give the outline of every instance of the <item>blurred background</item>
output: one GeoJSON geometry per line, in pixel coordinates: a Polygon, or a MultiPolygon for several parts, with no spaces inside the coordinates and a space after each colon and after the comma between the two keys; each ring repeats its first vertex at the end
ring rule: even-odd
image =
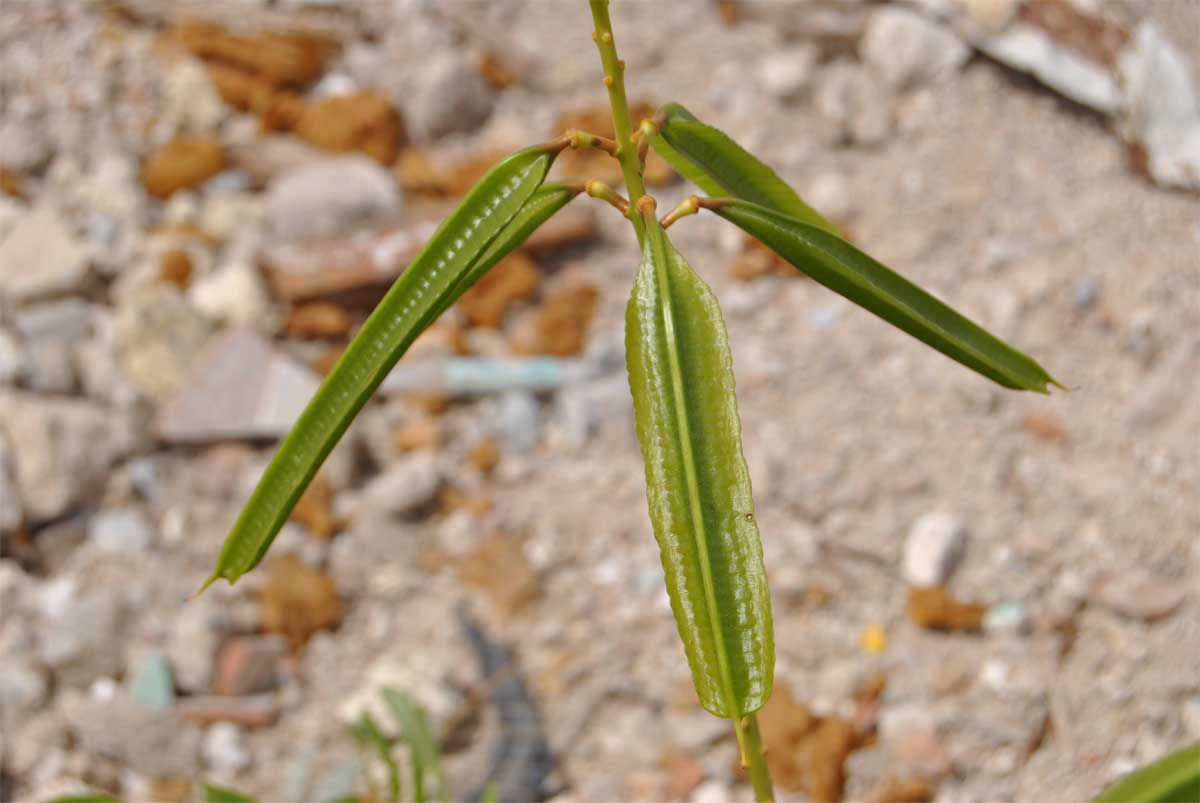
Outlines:
{"type": "MultiPolygon", "coordinates": [[[[372,772],[347,729],[368,709],[391,732],[380,689],[404,689],[428,711],[455,799],[474,798],[491,778],[502,800],[750,800],[729,726],[699,708],[671,616],[648,518],[624,366],[623,312],[639,257],[631,231],[610,208],[579,198],[420,338],[329,460],[257,572],[185,602],[211,570],[225,535],[281,437],[361,322],[457,197],[504,153],[575,126],[606,134],[607,107],[584,1],[261,0],[61,2],[0,2],[0,800],[33,800],[90,787],[135,800],[191,800],[201,778],[283,802],[366,795],[372,772]]],[[[612,16],[636,119],[675,99],[758,154],[860,246],[1038,359],[1071,390],[1046,397],[1002,391],[804,278],[711,216],[682,220],[670,235],[722,301],[732,341],[745,440],[774,600],[778,669],[775,697],[760,716],[781,800],[1081,800],[1130,769],[1200,737],[1200,504],[1200,93],[1200,5],[1189,0],[986,0],[727,2],[614,2],[612,16]]],[[[619,183],[613,162],[566,152],[556,171],[619,183]]],[[[690,191],[655,158],[646,177],[664,209],[690,191]]]]}

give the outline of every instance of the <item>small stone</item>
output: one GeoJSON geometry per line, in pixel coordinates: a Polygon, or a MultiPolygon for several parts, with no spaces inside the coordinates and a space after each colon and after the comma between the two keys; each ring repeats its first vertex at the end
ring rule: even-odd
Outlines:
{"type": "Polygon", "coordinates": [[[94,315],[93,305],[73,298],[31,305],[19,311],[14,319],[15,328],[25,341],[27,356],[25,383],[30,389],[43,393],[69,394],[73,392],[78,384],[76,364],[76,349],[90,332],[94,315]]]}
{"type": "Polygon", "coordinates": [[[839,140],[854,144],[879,145],[893,133],[894,121],[890,91],[872,72],[857,64],[843,61],[832,64],[824,73],[816,95],[816,107],[837,127],[839,140]]]}
{"type": "Polygon", "coordinates": [[[217,722],[208,728],[203,739],[202,752],[205,764],[211,769],[220,773],[235,773],[249,767],[252,762],[252,757],[247,746],[242,728],[231,722],[217,722]]]}
{"type": "Polygon", "coordinates": [[[830,220],[843,221],[850,217],[854,208],[854,204],[849,183],[841,172],[827,171],[822,173],[810,184],[806,198],[816,210],[830,220]]]}
{"type": "Polygon", "coordinates": [[[883,627],[877,624],[871,624],[864,630],[860,639],[860,643],[865,652],[877,655],[886,651],[888,642],[886,632],[883,627]]]}
{"type": "Polygon", "coordinates": [[[495,95],[479,73],[472,59],[463,51],[455,50],[441,53],[424,66],[422,71],[421,84],[404,105],[405,116],[416,139],[421,142],[429,143],[449,134],[470,132],[478,129],[491,115],[495,95]]]}
{"type": "Polygon", "coordinates": [[[158,402],[170,397],[184,383],[193,364],[207,342],[212,331],[211,324],[188,303],[178,288],[162,283],[156,283],[136,289],[119,303],[114,323],[114,345],[120,370],[135,387],[158,402]]]}
{"type": "Polygon", "coordinates": [[[271,320],[271,304],[264,281],[256,267],[236,260],[193,282],[188,292],[188,297],[195,309],[214,320],[237,326],[262,326],[271,320]]]}
{"type": "Polygon", "coordinates": [[[933,717],[927,707],[915,703],[901,706],[886,707],[881,711],[878,724],[881,741],[902,761],[916,770],[933,775],[942,775],[951,769],[951,760],[943,744],[933,717]]]}
{"type": "Polygon", "coordinates": [[[46,699],[49,689],[49,685],[44,673],[34,661],[18,657],[7,657],[3,659],[4,671],[0,673],[0,724],[7,729],[15,726],[16,721],[37,710],[46,699]]]}
{"type": "Polygon", "coordinates": [[[1094,276],[1085,276],[1077,279],[1072,288],[1071,295],[1072,304],[1076,309],[1083,310],[1091,309],[1099,299],[1102,287],[1100,279],[1094,276]]]}
{"type": "Polygon", "coordinates": [[[193,58],[179,58],[166,70],[163,83],[164,96],[161,117],[180,131],[196,134],[214,133],[229,114],[229,109],[215,90],[203,62],[193,58]]]}
{"type": "Polygon", "coordinates": [[[940,586],[909,588],[906,612],[911,622],[925,629],[947,631],[978,632],[982,627],[982,621],[988,609],[985,605],[960,601],[940,586]]]}
{"type": "Polygon", "coordinates": [[[540,439],[540,407],[536,398],[531,393],[512,391],[502,395],[499,401],[499,416],[501,433],[506,453],[523,454],[533,451],[540,439]]]}
{"type": "Polygon", "coordinates": [[[359,93],[329,96],[306,106],[293,129],[298,136],[321,149],[334,152],[361,151],[383,165],[389,165],[395,160],[398,148],[406,136],[398,113],[386,98],[376,92],[367,91],[359,93]]]}
{"type": "Polygon", "coordinates": [[[78,292],[84,288],[90,276],[90,258],[88,249],[77,241],[64,220],[54,207],[42,205],[33,209],[20,220],[0,244],[0,303],[7,298],[17,305],[36,299],[78,292]]]}
{"type": "Polygon", "coordinates": [[[380,475],[369,482],[359,496],[359,504],[370,509],[394,515],[403,515],[433,501],[441,484],[441,478],[434,453],[430,451],[421,451],[406,455],[389,464],[380,475]]]}
{"type": "Polygon", "coordinates": [[[45,166],[52,156],[51,141],[34,121],[13,116],[0,123],[0,166],[16,173],[26,173],[38,171],[45,166]]]}
{"type": "Polygon", "coordinates": [[[1123,616],[1147,622],[1152,622],[1169,616],[1177,610],[1188,595],[1188,586],[1183,583],[1156,576],[1136,567],[1131,567],[1120,574],[1106,578],[1097,583],[1093,591],[1093,597],[1108,608],[1123,616]]]}
{"type": "Polygon", "coordinates": [[[1049,33],[1036,26],[1025,23],[1014,23],[1001,33],[986,37],[974,43],[984,54],[1016,70],[1031,74],[1048,87],[1076,102],[1105,114],[1115,114],[1122,106],[1122,92],[1114,74],[1106,67],[1056,43],[1049,33]]]}
{"type": "Polygon", "coordinates": [[[274,635],[241,636],[228,640],[222,648],[217,660],[215,676],[212,687],[216,694],[236,696],[268,691],[276,686],[281,662],[287,655],[287,642],[282,636],[274,635]]]}
{"type": "Polygon", "coordinates": [[[174,707],[175,699],[174,684],[169,664],[165,656],[160,650],[152,649],[145,656],[129,684],[129,692],[134,701],[147,708],[157,711],[168,711],[174,707]]]}
{"type": "Polygon", "coordinates": [[[968,14],[972,20],[986,30],[993,32],[1000,32],[1011,23],[1021,5],[1021,0],[957,0],[965,6],[968,14]]]}
{"type": "Polygon", "coordinates": [[[142,512],[134,507],[100,512],[91,517],[88,524],[88,540],[99,550],[106,553],[129,556],[143,553],[151,547],[156,539],[154,531],[142,512]]]}
{"type": "Polygon", "coordinates": [[[1137,141],[1146,151],[1150,175],[1159,185],[1196,191],[1200,189],[1200,96],[1193,82],[1193,72],[1187,56],[1176,47],[1152,20],[1144,20],[1134,31],[1131,45],[1123,51],[1119,61],[1119,69],[1125,90],[1125,111],[1137,141]]]}
{"type": "Polygon", "coordinates": [[[171,443],[193,443],[232,439],[282,437],[291,427],[318,387],[318,379],[308,368],[275,351],[269,342],[248,329],[232,329],[217,337],[196,360],[182,390],[161,410],[155,426],[159,437],[171,443]]]}
{"type": "Polygon", "coordinates": [[[1009,635],[1027,633],[1030,627],[1030,618],[1024,603],[1017,601],[1000,602],[989,607],[983,619],[982,625],[984,632],[990,635],[1009,635]]]}
{"type": "Polygon", "coordinates": [[[16,532],[24,521],[24,506],[18,490],[14,467],[15,457],[6,435],[0,429],[0,544],[3,544],[5,537],[16,532]]]}
{"type": "Polygon", "coordinates": [[[1182,707],[1181,714],[1181,718],[1185,731],[1191,739],[1200,739],[1200,695],[1194,695],[1185,701],[1182,707]]]}
{"type": "Polygon", "coordinates": [[[206,725],[222,722],[228,722],[248,728],[262,727],[272,724],[278,716],[278,705],[275,694],[270,693],[236,697],[217,695],[196,695],[183,698],[179,701],[177,708],[179,715],[188,721],[206,725]]]}
{"type": "Polygon", "coordinates": [[[110,699],[100,701],[72,698],[64,701],[63,707],[68,721],[78,740],[80,747],[90,753],[110,758],[143,775],[156,778],[186,776],[193,776],[196,772],[200,735],[197,729],[169,712],[155,711],[138,704],[126,694],[119,692],[110,699]]]}
{"type": "Polygon", "coordinates": [[[178,191],[197,186],[223,169],[225,165],[225,156],[221,140],[215,136],[197,135],[180,135],[151,153],[142,166],[141,177],[142,184],[149,194],[161,199],[166,199],[178,191]]]}
{"type": "Polygon", "coordinates": [[[266,218],[269,230],[278,240],[301,240],[336,236],[382,219],[395,217],[401,209],[401,195],[394,178],[388,171],[367,157],[359,155],[346,155],[317,161],[287,171],[272,181],[267,191],[266,202],[266,218]]]}
{"type": "Polygon", "coordinates": [[[28,367],[30,359],[26,349],[20,341],[7,330],[0,328],[0,386],[12,385],[22,378],[28,367]]]}
{"type": "Polygon", "coordinates": [[[769,93],[783,100],[795,99],[808,85],[811,81],[818,54],[813,46],[797,46],[770,54],[760,62],[758,72],[760,82],[769,93]]]}
{"type": "Polygon", "coordinates": [[[262,590],[262,607],[263,627],[267,632],[284,634],[293,649],[299,650],[314,633],[337,626],[342,617],[342,603],[332,576],[321,570],[310,567],[295,555],[285,554],[272,561],[267,581],[262,590]]]}
{"type": "Polygon", "coordinates": [[[211,594],[185,603],[172,619],[173,624],[167,639],[165,650],[179,688],[188,693],[202,693],[210,690],[214,671],[214,657],[220,643],[219,616],[211,594]]]}
{"type": "Polygon", "coordinates": [[[31,394],[0,390],[0,418],[7,431],[15,466],[14,476],[23,502],[26,517],[34,521],[44,521],[59,517],[76,507],[101,488],[115,459],[129,451],[136,442],[129,423],[113,416],[110,410],[86,401],[42,397],[31,394]]]}
{"type": "Polygon", "coordinates": [[[459,577],[464,583],[481,589],[486,593],[501,616],[510,617],[518,613],[536,599],[540,592],[540,579],[526,556],[523,539],[496,533],[479,543],[464,559],[459,568],[459,577]]]}
{"type": "Polygon", "coordinates": [[[101,677],[112,677],[119,673],[123,664],[121,633],[125,617],[124,605],[113,590],[102,588],[84,594],[73,585],[65,585],[44,600],[43,615],[39,629],[38,656],[42,662],[53,669],[61,682],[73,685],[83,685],[101,677]]]}
{"type": "Polygon", "coordinates": [[[946,582],[961,558],[965,547],[967,535],[966,522],[958,514],[940,511],[925,513],[914,522],[906,539],[904,560],[905,576],[910,585],[920,587],[942,585],[946,582]]]}
{"type": "Polygon", "coordinates": [[[877,71],[890,86],[901,89],[944,78],[952,74],[966,62],[970,55],[969,46],[952,32],[915,12],[899,6],[880,7],[872,14],[859,47],[861,59],[877,71]]]}
{"type": "Polygon", "coordinates": [[[690,797],[691,803],[726,803],[733,799],[732,791],[724,781],[713,779],[704,782],[697,786],[690,797]]]}

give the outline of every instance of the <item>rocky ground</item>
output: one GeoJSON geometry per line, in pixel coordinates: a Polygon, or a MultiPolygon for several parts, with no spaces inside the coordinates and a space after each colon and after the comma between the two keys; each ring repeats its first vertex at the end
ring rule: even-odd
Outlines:
{"type": "MultiPolygon", "coordinates": [[[[612,210],[581,198],[418,343],[335,452],[258,572],[190,601],[277,441],[348,338],[453,200],[501,153],[575,125],[603,128],[604,99],[584,2],[30,2],[0,3],[0,800],[33,800],[90,786],[133,800],[187,800],[199,778],[284,802],[367,792],[363,760],[347,728],[369,709],[391,730],[381,688],[405,689],[426,708],[442,744],[453,798],[468,799],[494,779],[503,799],[749,801],[728,727],[699,709],[673,626],[648,519],[623,363],[623,311],[638,259],[633,237],[612,210]]],[[[862,247],[1030,353],[1073,390],[1046,397],[1002,391],[778,264],[711,218],[687,218],[671,236],[722,300],[776,614],[777,693],[761,717],[781,800],[1081,800],[1126,771],[1200,737],[1200,504],[1200,386],[1200,13],[1187,0],[926,0],[916,3],[696,3],[616,3],[612,13],[633,99],[649,106],[675,98],[761,155],[862,247]]],[[[689,192],[654,162],[652,191],[666,208],[689,192]]],[[[587,179],[610,165],[567,153],[564,170],[587,179]]]]}

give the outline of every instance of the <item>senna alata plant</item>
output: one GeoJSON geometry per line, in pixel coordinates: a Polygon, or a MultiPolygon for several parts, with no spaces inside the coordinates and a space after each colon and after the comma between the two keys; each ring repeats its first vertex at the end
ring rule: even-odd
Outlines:
{"type": "Polygon", "coordinates": [[[774,659],[771,607],[748,470],[742,451],[729,344],[717,299],[667,237],[667,229],[681,218],[707,210],[742,229],[810,277],[963,365],[1006,388],[1043,392],[1055,381],[1035,362],[844,240],[836,229],[763,163],[723,133],[671,102],[633,130],[606,0],[588,0],[614,122],[614,139],[576,130],[509,156],[485,175],[444,222],[369,317],[285,439],[231,531],[207,585],[222,577],[232,583],[259,563],[314,474],[358,412],[417,336],[501,259],[577,195],[584,193],[613,205],[629,220],[641,247],[641,262],[626,314],[627,362],[638,436],[644,457],[650,518],[660,551],[674,616],[701,703],[711,714],[731,720],[757,800],[773,798],[755,715],[771,695],[774,659]],[[620,163],[627,196],[593,179],[549,184],[545,179],[557,155],[566,148],[604,150],[620,163]],[[659,221],[654,199],[646,194],[642,174],[648,149],[653,148],[707,195],[691,196],[659,221]]]}

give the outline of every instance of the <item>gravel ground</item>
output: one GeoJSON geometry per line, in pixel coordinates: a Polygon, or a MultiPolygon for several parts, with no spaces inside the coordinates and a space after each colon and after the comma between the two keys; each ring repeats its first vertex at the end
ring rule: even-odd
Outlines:
{"type": "MultiPolygon", "coordinates": [[[[510,799],[750,801],[729,729],[698,706],[671,618],[648,516],[623,364],[623,312],[639,255],[618,216],[594,204],[594,231],[535,257],[538,291],[516,302],[498,329],[459,323],[421,341],[412,359],[515,355],[554,294],[594,287],[595,304],[579,359],[589,377],[544,394],[518,390],[443,403],[393,392],[368,406],[322,474],[328,495],[285,529],[264,569],[190,602],[280,433],[316,384],[315,365],[378,295],[378,276],[300,298],[278,280],[280,255],[414,227],[437,205],[412,188],[394,143],[439,165],[549,137],[561,113],[604,104],[584,3],[16,3],[0,5],[0,311],[0,800],[33,800],[91,785],[133,800],[188,799],[191,778],[216,780],[271,800],[316,800],[365,789],[348,724],[378,700],[384,685],[411,692],[443,739],[452,797],[468,799],[492,777],[510,799]],[[178,22],[200,15],[245,33],[315,25],[339,45],[322,69],[240,112],[221,100],[178,22]],[[411,147],[374,106],[370,136],[331,149],[289,109],[372,89],[407,127],[411,147]],[[295,310],[316,298],[339,323],[325,339],[302,336],[295,310]],[[201,141],[167,156],[169,193],[146,178],[154,153],[182,132],[201,141]],[[497,54],[516,82],[500,90],[479,78],[478,57],[497,54]],[[340,174],[301,174],[331,157],[319,149],[362,150],[340,174]],[[263,103],[283,122],[262,131],[263,103]]],[[[671,237],[720,298],[726,315],[775,615],[778,687],[815,716],[852,723],[861,733],[852,752],[813,748],[812,766],[845,768],[844,800],[885,800],[888,780],[921,778],[936,801],[1085,799],[1117,776],[1200,737],[1200,527],[1200,259],[1200,200],[1165,177],[1154,139],[1129,110],[1092,109],[984,54],[969,25],[987,2],[935,3],[741,3],[736,23],[700,4],[615,3],[614,24],[633,99],[677,100],[760,155],[866,250],[1030,354],[1071,390],[1044,396],[1003,391],[809,281],[772,271],[747,281],[731,274],[744,242],[714,216],[681,220],[671,237]],[[922,577],[986,611],[970,632],[938,632],[916,624],[906,603],[922,577]],[[902,32],[868,54],[875,17],[898,10],[939,29],[938,48],[905,58],[902,32]],[[865,701],[861,688],[882,673],[887,687],[865,701]]],[[[1200,18],[1185,2],[1125,5],[1041,0],[1025,7],[1105,8],[1066,30],[1133,30],[1144,13],[1162,21],[1194,74],[1200,18]]],[[[810,799],[815,768],[792,788],[775,764],[781,799],[810,799]]],[[[678,182],[653,190],[665,210],[689,192],[678,182]]],[[[1165,90],[1156,107],[1188,108],[1188,100],[1165,90]]]]}

